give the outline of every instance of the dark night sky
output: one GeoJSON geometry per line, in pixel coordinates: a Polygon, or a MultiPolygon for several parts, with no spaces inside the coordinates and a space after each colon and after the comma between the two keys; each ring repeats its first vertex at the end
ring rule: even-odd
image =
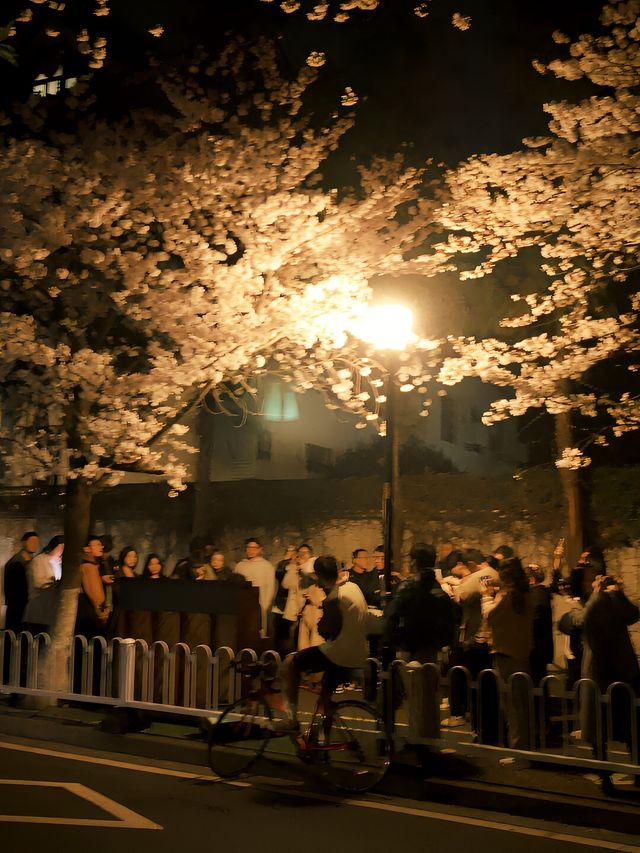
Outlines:
{"type": "MultiPolygon", "coordinates": [[[[107,69],[99,74],[105,81],[115,73],[119,82],[128,79],[132,67],[140,66],[146,50],[154,50],[164,61],[183,60],[198,43],[213,52],[224,43],[228,29],[239,31],[252,38],[261,35],[277,38],[284,70],[294,74],[311,50],[325,50],[328,59],[308,105],[322,118],[334,112],[344,86],[351,85],[361,99],[357,109],[357,125],[345,140],[347,153],[366,158],[373,153],[394,154],[403,142],[412,145],[417,163],[430,156],[452,165],[471,153],[514,150],[523,137],[546,132],[546,119],[541,107],[543,101],[579,96],[582,86],[539,75],[530,65],[534,58],[546,60],[565,54],[551,39],[555,28],[571,34],[594,30],[603,0],[458,0],[431,0],[431,14],[424,20],[413,15],[414,0],[383,0],[375,13],[355,13],[347,24],[308,22],[302,14],[284,15],[276,4],[252,0],[111,0],[112,14],[105,18],[89,18],[90,25],[104,29],[109,37],[107,69]],[[454,11],[472,17],[471,29],[461,32],[450,24],[454,11]],[[166,34],[158,40],[148,34],[149,27],[162,24],[166,34]]],[[[29,37],[21,53],[21,64],[41,63],[55,45],[45,34],[34,40],[34,26],[20,28],[29,37]]],[[[69,0],[65,14],[71,17],[76,9],[91,9],[87,0],[69,0]]],[[[2,18],[23,7],[23,0],[4,0],[2,18]]],[[[5,92],[14,88],[6,76],[14,73],[5,65],[0,70],[5,92]]],[[[55,15],[42,6],[36,8],[38,16],[55,15]]],[[[58,58],[49,57],[53,71],[58,58]]]]}
{"type": "Polygon", "coordinates": [[[433,11],[426,20],[415,17],[411,0],[383,0],[382,8],[370,15],[356,15],[347,24],[310,23],[301,15],[284,15],[274,5],[251,0],[229,0],[225,14],[223,0],[158,0],[152,4],[144,1],[113,0],[113,25],[123,24],[143,34],[151,21],[163,23],[166,33],[161,48],[167,55],[188,53],[191,44],[219,44],[228,26],[252,34],[274,35],[279,41],[284,61],[293,71],[313,49],[326,51],[327,61],[316,95],[317,103],[330,112],[344,86],[351,85],[360,97],[357,125],[347,143],[353,154],[394,153],[403,141],[413,144],[418,160],[430,155],[452,164],[475,152],[508,151],[517,147],[522,137],[546,132],[546,119],[541,107],[544,101],[576,96],[580,86],[537,74],[530,63],[535,58],[546,60],[564,54],[550,36],[555,28],[571,34],[594,30],[602,3],[594,0],[432,0],[433,11]],[[455,10],[472,17],[472,28],[462,33],[450,24],[455,10]]]}

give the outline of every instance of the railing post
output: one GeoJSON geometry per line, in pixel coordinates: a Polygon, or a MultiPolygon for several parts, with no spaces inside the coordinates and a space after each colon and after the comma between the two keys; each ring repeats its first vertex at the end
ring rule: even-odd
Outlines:
{"type": "Polygon", "coordinates": [[[136,643],[134,639],[130,638],[124,638],[118,644],[118,698],[124,701],[129,702],[134,700],[135,682],[135,651],[136,643]]]}
{"type": "Polygon", "coordinates": [[[436,738],[440,736],[440,713],[439,690],[440,675],[438,668],[435,664],[429,663],[422,665],[415,660],[405,665],[403,674],[408,703],[408,723],[409,737],[424,738],[436,738]]]}

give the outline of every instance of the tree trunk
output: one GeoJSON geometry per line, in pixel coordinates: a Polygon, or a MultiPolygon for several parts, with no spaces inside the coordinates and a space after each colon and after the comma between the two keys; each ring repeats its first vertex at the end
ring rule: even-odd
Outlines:
{"type": "MultiPolygon", "coordinates": [[[[567,515],[567,537],[566,560],[569,568],[573,568],[576,564],[579,556],[583,549],[583,519],[580,483],[580,471],[560,467],[559,474],[564,496],[567,515]]],[[[554,416],[556,449],[559,457],[563,450],[573,446],[573,434],[570,413],[566,412],[554,416]]]]}
{"type": "Polygon", "coordinates": [[[194,537],[205,535],[210,532],[211,522],[209,510],[210,484],[210,474],[213,456],[214,438],[214,428],[215,416],[208,412],[205,407],[201,406],[197,415],[197,430],[199,446],[197,461],[197,471],[195,489],[195,501],[192,533],[194,537]]]}
{"type": "Polygon", "coordinates": [[[81,478],[67,481],[64,521],[65,548],[63,558],[62,586],[59,604],[52,632],[51,660],[48,664],[47,669],[50,689],[67,692],[69,688],[69,673],[71,644],[74,632],[77,610],[78,595],[80,590],[80,565],[82,561],[83,550],[89,530],[92,496],[91,484],[81,478]]]}

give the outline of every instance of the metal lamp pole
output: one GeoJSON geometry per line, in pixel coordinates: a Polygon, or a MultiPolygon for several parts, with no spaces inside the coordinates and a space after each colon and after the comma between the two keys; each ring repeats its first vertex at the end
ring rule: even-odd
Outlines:
{"type": "Polygon", "coordinates": [[[385,602],[391,597],[392,574],[400,557],[397,547],[395,532],[396,524],[395,514],[399,508],[398,502],[399,488],[399,439],[396,422],[397,404],[397,396],[398,390],[394,381],[397,364],[397,354],[389,352],[387,361],[388,369],[386,385],[386,418],[385,463],[383,491],[383,514],[384,548],[385,561],[384,566],[384,588],[385,602]]]}

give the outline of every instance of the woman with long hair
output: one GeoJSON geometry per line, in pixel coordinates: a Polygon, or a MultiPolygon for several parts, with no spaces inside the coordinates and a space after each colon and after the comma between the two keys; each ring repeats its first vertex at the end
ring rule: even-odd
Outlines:
{"type": "Polygon", "coordinates": [[[493,668],[509,688],[508,693],[509,699],[506,711],[509,733],[509,745],[513,748],[529,748],[528,703],[528,684],[526,679],[519,678],[509,686],[511,676],[520,673],[531,675],[530,658],[533,647],[533,607],[530,595],[528,579],[519,559],[512,557],[500,562],[498,566],[499,579],[497,583],[488,583],[482,601],[482,609],[491,631],[491,645],[493,668]]]}
{"type": "Polygon", "coordinates": [[[113,571],[114,579],[127,578],[135,577],[135,571],[138,561],[138,554],[136,550],[133,546],[127,546],[122,549],[118,558],[117,563],[113,571]]]}
{"type": "Polygon", "coordinates": [[[143,570],[142,577],[149,580],[167,579],[163,572],[163,563],[161,557],[155,553],[150,553],[147,558],[143,570]]]}

